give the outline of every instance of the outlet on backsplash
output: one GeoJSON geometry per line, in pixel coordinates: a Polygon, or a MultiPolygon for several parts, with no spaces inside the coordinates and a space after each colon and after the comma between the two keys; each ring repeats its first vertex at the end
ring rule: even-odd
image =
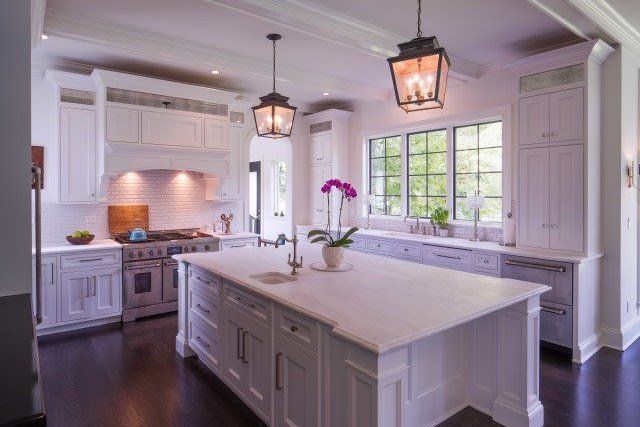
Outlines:
{"type": "Polygon", "coordinates": [[[85,216],[84,218],[84,222],[88,224],[91,224],[96,222],[96,217],[94,216],[85,216]]]}

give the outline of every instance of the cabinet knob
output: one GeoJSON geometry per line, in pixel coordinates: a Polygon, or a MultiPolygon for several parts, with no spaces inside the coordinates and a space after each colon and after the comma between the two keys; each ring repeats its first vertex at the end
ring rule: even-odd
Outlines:
{"type": "Polygon", "coordinates": [[[547,137],[548,136],[547,133],[542,133],[542,137],[547,137]]]}
{"type": "Polygon", "coordinates": [[[555,136],[556,134],[555,130],[554,132],[553,130],[550,134],[551,136],[555,136]]]}
{"type": "Polygon", "coordinates": [[[291,332],[296,332],[298,328],[296,325],[291,325],[290,328],[291,332]]]}

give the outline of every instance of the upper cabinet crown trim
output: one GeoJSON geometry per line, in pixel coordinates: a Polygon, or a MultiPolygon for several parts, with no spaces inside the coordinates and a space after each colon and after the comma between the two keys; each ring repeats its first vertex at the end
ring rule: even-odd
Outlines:
{"type": "Polygon", "coordinates": [[[106,101],[111,102],[157,108],[164,108],[168,110],[175,110],[199,113],[227,117],[229,109],[227,105],[216,103],[161,95],[143,92],[126,90],[108,87],[106,90],[106,101]]]}

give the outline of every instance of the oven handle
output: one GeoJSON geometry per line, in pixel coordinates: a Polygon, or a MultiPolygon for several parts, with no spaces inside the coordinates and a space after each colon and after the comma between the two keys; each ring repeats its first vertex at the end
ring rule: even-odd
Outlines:
{"type": "Polygon", "coordinates": [[[161,265],[160,263],[156,263],[154,264],[150,264],[131,266],[125,266],[124,269],[127,270],[133,270],[151,268],[156,267],[160,267],[161,265]]]}

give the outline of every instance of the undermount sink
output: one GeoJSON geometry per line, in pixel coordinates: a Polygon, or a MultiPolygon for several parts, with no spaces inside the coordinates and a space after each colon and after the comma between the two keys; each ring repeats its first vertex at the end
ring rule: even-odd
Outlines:
{"type": "Polygon", "coordinates": [[[297,279],[296,277],[278,272],[266,272],[248,276],[250,278],[256,280],[262,283],[270,285],[274,285],[286,283],[296,281],[297,279]]]}

